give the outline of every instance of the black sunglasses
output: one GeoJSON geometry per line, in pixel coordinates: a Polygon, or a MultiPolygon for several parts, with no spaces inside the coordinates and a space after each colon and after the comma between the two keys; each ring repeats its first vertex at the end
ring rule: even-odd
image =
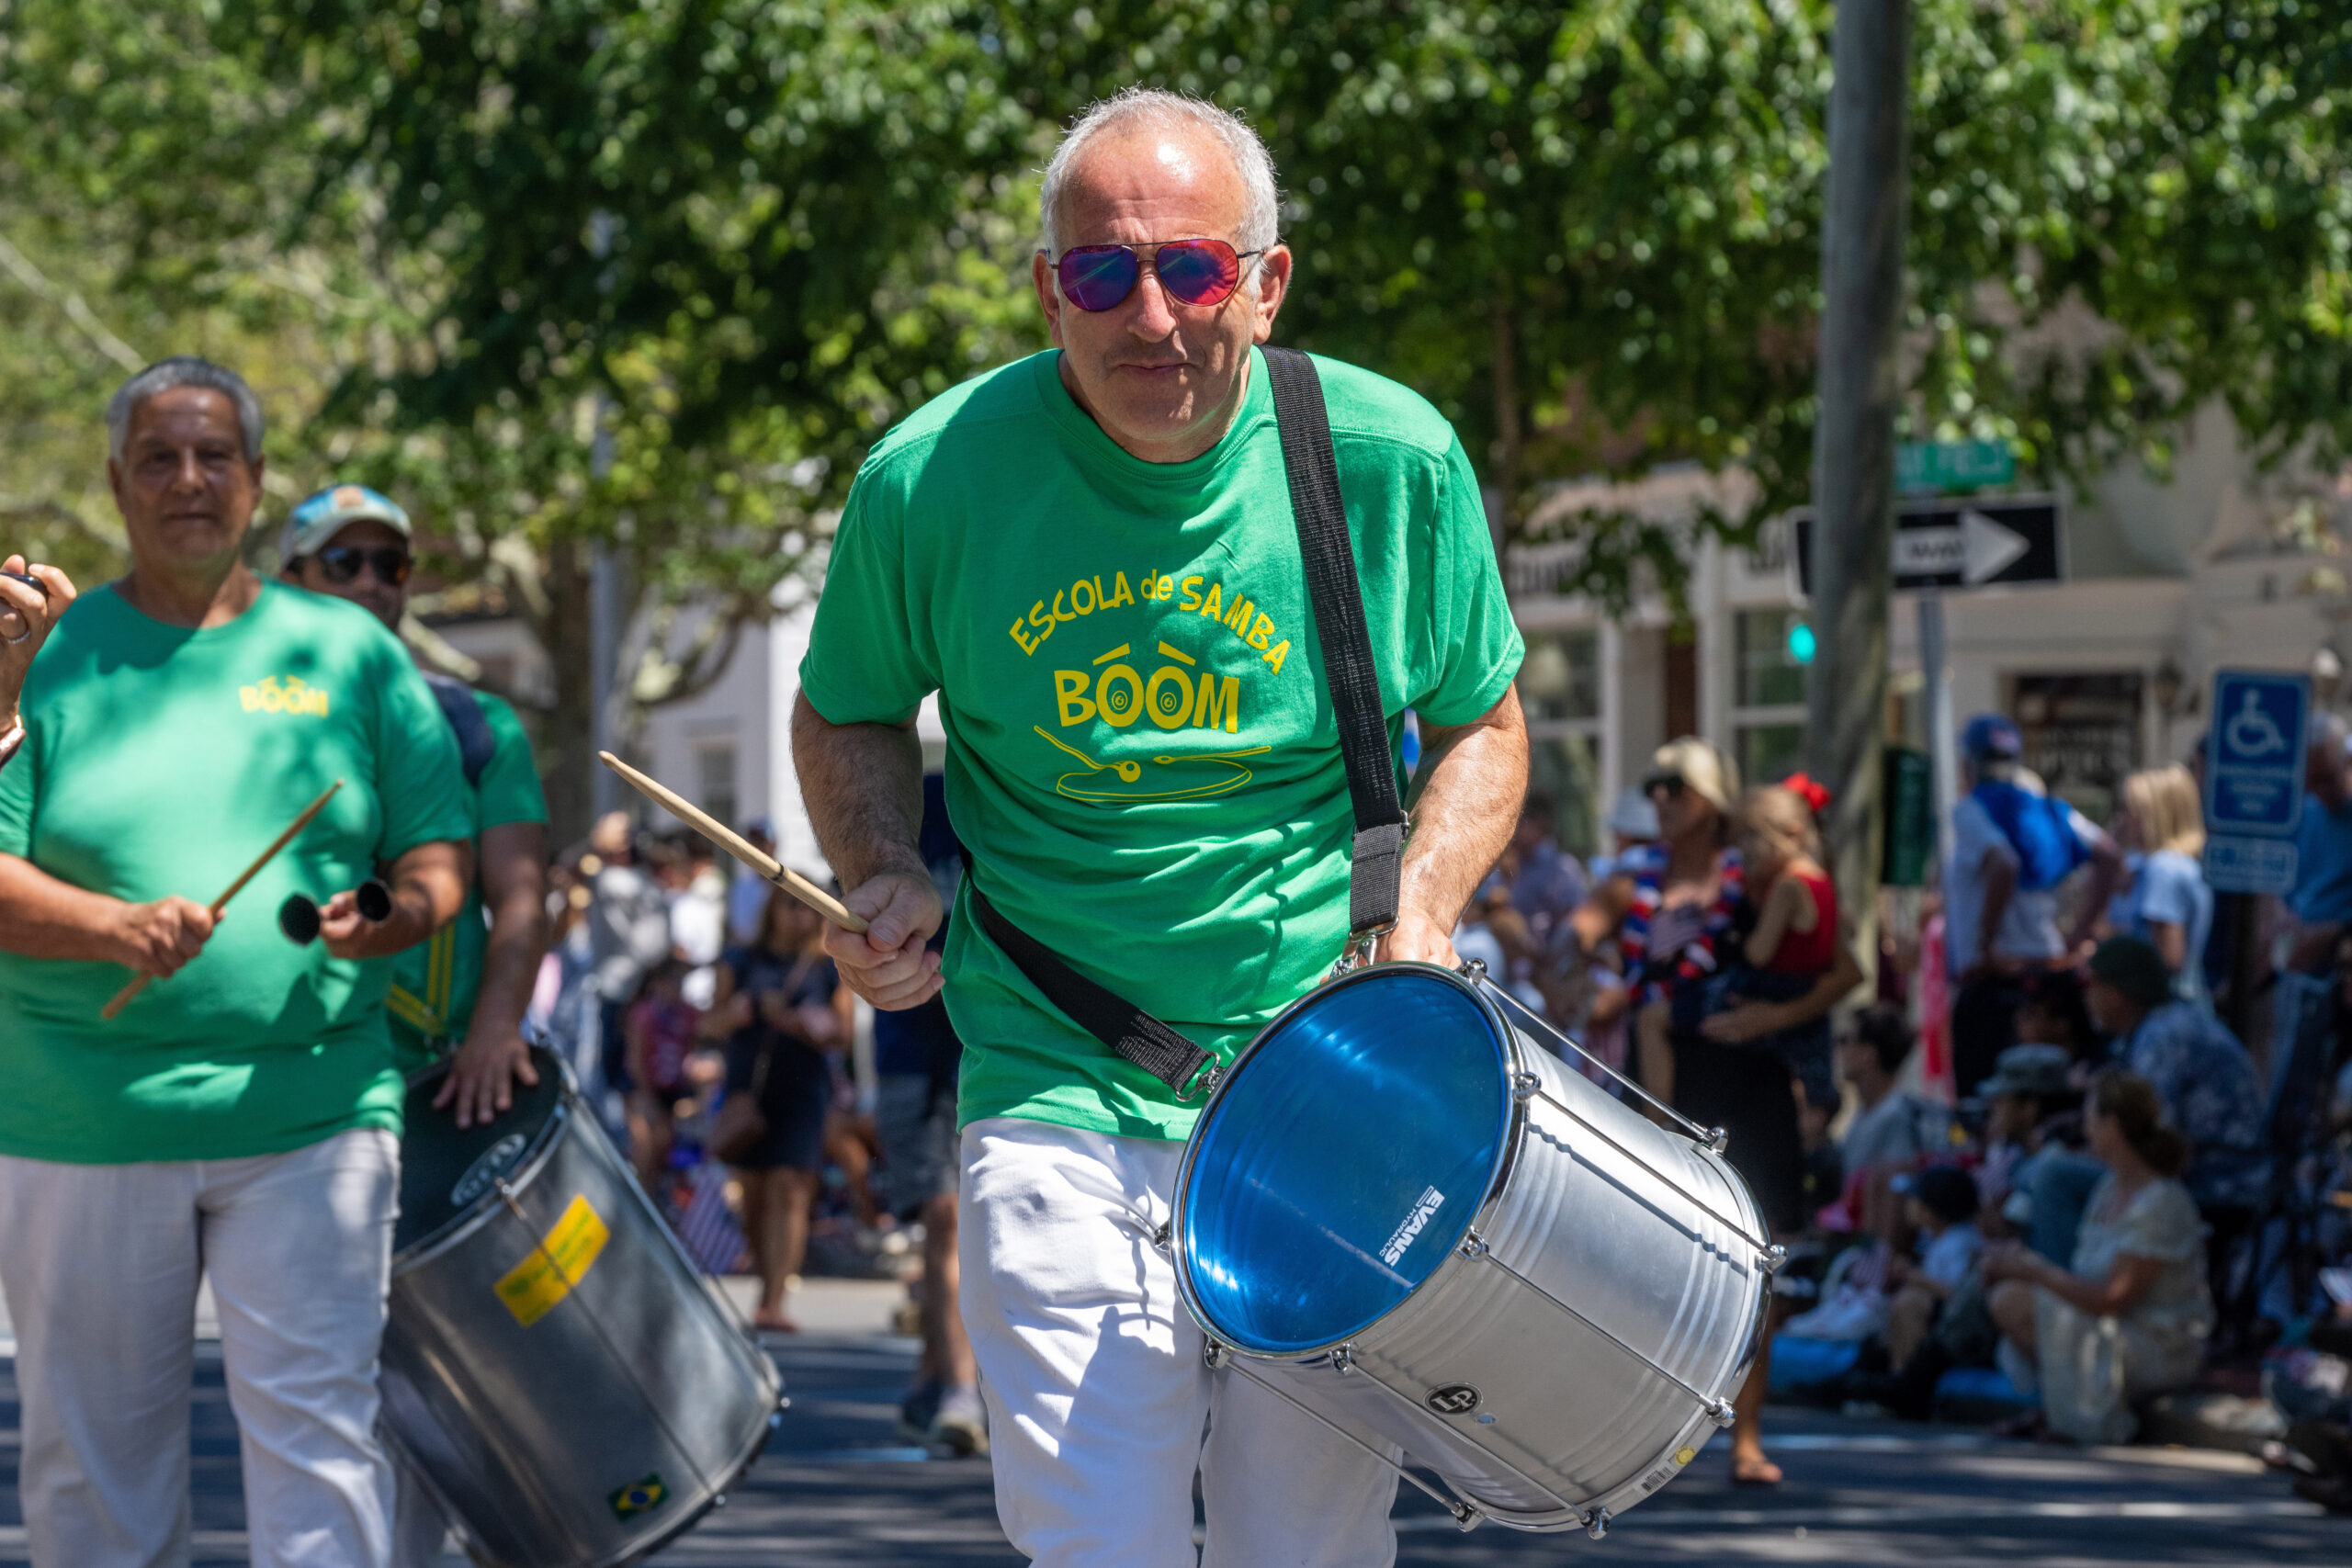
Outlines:
{"type": "Polygon", "coordinates": [[[1670,798],[1680,798],[1689,787],[1686,780],[1679,774],[1660,774],[1645,779],[1643,784],[1643,792],[1645,796],[1662,790],[1670,798]]]}
{"type": "Polygon", "coordinates": [[[350,546],[330,546],[315,553],[324,577],[330,584],[345,585],[356,580],[363,566],[370,568],[379,581],[391,586],[402,586],[411,575],[412,558],[407,550],[394,547],[364,547],[350,546]]]}

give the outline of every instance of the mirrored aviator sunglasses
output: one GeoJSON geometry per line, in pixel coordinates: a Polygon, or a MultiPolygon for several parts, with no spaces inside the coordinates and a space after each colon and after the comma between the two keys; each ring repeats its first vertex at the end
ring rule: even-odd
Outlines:
{"type": "MultiPolygon", "coordinates": [[[[1262,252],[1238,253],[1228,243],[1213,239],[1188,239],[1163,243],[1152,250],[1152,267],[1163,290],[1175,301],[1190,306],[1207,307],[1222,304],[1238,287],[1243,262],[1262,252]]],[[[1137,247],[1127,245],[1095,245],[1069,248],[1055,265],[1063,295],[1080,309],[1092,313],[1109,310],[1125,300],[1138,283],[1143,266],[1137,247]]]]}

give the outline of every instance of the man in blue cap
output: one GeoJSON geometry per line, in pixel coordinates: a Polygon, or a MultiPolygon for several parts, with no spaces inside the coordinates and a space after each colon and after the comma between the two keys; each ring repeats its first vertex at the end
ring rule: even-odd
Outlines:
{"type": "Polygon", "coordinates": [[[1992,1074],[2000,1053],[2014,1043],[2020,975],[2059,962],[2081,945],[2121,869],[2120,854],[2107,835],[2080,813],[2021,776],[2022,733],[2007,716],[1988,713],[1972,717],[1962,732],[1961,748],[1968,792],[1953,807],[1951,858],[1943,878],[1946,968],[1953,983],[1951,1022],[1955,1082],[1963,1094],[1992,1074]],[[2087,863],[2094,879],[2073,933],[2061,933],[2058,924],[2059,887],[2087,863]]]}

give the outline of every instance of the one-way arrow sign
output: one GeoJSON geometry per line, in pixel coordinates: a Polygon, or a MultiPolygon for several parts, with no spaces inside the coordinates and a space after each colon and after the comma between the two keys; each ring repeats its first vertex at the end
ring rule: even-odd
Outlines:
{"type": "MultiPolygon", "coordinates": [[[[1898,591],[2059,581],[2062,577],[2058,502],[2052,496],[1911,502],[1900,506],[1891,552],[1892,588],[1898,591]]],[[[1813,588],[1812,552],[1815,514],[1808,508],[1793,514],[1801,589],[1809,594],[1813,588]]]]}

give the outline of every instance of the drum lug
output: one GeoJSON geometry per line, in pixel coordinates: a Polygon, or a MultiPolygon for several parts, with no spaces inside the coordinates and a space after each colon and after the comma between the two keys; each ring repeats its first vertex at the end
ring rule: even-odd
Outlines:
{"type": "Polygon", "coordinates": [[[1582,1516],[1582,1521],[1589,1539],[1598,1541],[1604,1539],[1612,1517],[1609,1509],[1599,1508],[1582,1516]]]}
{"type": "Polygon", "coordinates": [[[1708,1409],[1708,1416],[1719,1428],[1729,1428],[1735,1424],[1736,1417],[1733,1404],[1729,1400],[1718,1397],[1708,1409]]]}
{"type": "Polygon", "coordinates": [[[1172,1220],[1163,1222],[1152,1232],[1151,1244],[1155,1249],[1163,1255],[1170,1254],[1172,1239],[1172,1220]]]}
{"type": "Polygon", "coordinates": [[[1465,1233],[1456,1250],[1464,1258],[1475,1260],[1486,1258],[1489,1250],[1487,1244],[1474,1229],[1465,1233]]]}
{"type": "Polygon", "coordinates": [[[1708,1130],[1706,1141],[1709,1148],[1716,1154],[1723,1154],[1727,1148],[1729,1135],[1726,1128],[1716,1126],[1708,1130]]]}
{"type": "Polygon", "coordinates": [[[1759,1261],[1764,1272],[1775,1272],[1786,1263],[1788,1257],[1788,1250],[1784,1245],[1773,1244],[1766,1248],[1759,1261]]]}
{"type": "Polygon", "coordinates": [[[1227,1361],[1229,1355],[1227,1348],[1213,1338],[1205,1339],[1203,1356],[1204,1364],[1208,1370],[1215,1371],[1223,1367],[1227,1361]]]}
{"type": "Polygon", "coordinates": [[[1355,1350],[1352,1345],[1343,1344],[1330,1352],[1330,1361],[1336,1372],[1343,1376],[1355,1371],[1355,1350]]]}
{"type": "Polygon", "coordinates": [[[1465,1502],[1456,1500],[1447,1506],[1460,1530],[1466,1533],[1475,1529],[1483,1519],[1485,1516],[1481,1510],[1465,1502]]]}
{"type": "Polygon", "coordinates": [[[1532,1099],[1542,1091],[1542,1080],[1540,1075],[1531,1069],[1514,1069],[1510,1076],[1510,1087],[1514,1098],[1523,1100],[1532,1099]]]}
{"type": "Polygon", "coordinates": [[[1482,959],[1473,958],[1463,962],[1457,972],[1474,983],[1485,979],[1487,973],[1487,966],[1482,959]]]}

